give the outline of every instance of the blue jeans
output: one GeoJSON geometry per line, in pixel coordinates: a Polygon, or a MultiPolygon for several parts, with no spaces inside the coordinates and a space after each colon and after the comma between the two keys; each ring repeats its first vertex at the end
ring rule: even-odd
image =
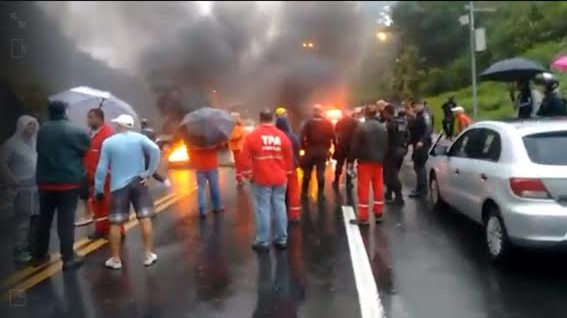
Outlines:
{"type": "Polygon", "coordinates": [[[255,209],[256,227],[256,233],[255,244],[259,244],[264,246],[268,246],[271,240],[270,238],[272,221],[271,218],[272,210],[274,213],[275,224],[274,233],[274,242],[281,244],[287,244],[287,217],[285,197],[286,189],[286,185],[278,186],[262,186],[254,184],[252,186],[255,198],[256,205],[255,209]]]}
{"type": "Polygon", "coordinates": [[[197,180],[198,186],[198,202],[199,214],[202,215],[206,213],[207,204],[206,199],[206,187],[208,181],[210,192],[211,198],[213,202],[213,209],[217,211],[222,209],[222,205],[221,201],[219,183],[219,173],[218,169],[207,171],[196,171],[197,180]]]}

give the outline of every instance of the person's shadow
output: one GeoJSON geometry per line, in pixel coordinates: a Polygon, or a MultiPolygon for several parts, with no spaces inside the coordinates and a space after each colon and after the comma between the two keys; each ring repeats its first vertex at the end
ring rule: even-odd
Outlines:
{"type": "Polygon", "coordinates": [[[272,262],[271,255],[267,253],[257,254],[258,260],[257,300],[256,308],[251,318],[269,318],[273,317],[286,318],[292,318],[297,317],[297,306],[292,296],[289,271],[289,267],[287,251],[279,251],[275,253],[276,262],[275,279],[272,274],[272,262]]]}

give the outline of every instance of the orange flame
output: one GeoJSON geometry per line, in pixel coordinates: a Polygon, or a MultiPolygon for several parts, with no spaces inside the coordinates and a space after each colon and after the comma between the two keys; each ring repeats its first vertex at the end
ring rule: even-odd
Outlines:
{"type": "Polygon", "coordinates": [[[179,141],[172,146],[172,150],[168,157],[168,161],[173,163],[178,162],[185,162],[189,161],[189,158],[188,151],[187,147],[183,141],[179,141]]]}

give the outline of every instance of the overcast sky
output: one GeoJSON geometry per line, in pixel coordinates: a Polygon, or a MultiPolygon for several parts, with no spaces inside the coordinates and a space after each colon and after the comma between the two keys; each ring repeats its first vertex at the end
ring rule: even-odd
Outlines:
{"type": "MultiPolygon", "coordinates": [[[[57,20],[65,35],[73,39],[79,48],[96,58],[107,62],[110,66],[135,72],[140,54],[150,46],[155,44],[156,37],[168,37],[182,26],[186,20],[196,15],[205,16],[211,13],[212,1],[180,2],[157,2],[151,3],[145,2],[132,4],[137,7],[154,7],[152,11],[143,10],[131,12],[124,3],[86,1],[46,2],[40,1],[36,3],[52,18],[57,20]],[[140,32],[126,19],[131,15],[136,19],[154,20],[155,27],[144,32],[140,32]]],[[[281,2],[265,1],[256,2],[266,16],[270,17],[269,33],[276,34],[275,22],[281,2]]],[[[396,1],[372,1],[361,3],[376,21],[389,22],[388,17],[380,13],[384,7],[389,6],[396,1]]],[[[240,5],[236,1],[234,5],[240,5]]]]}

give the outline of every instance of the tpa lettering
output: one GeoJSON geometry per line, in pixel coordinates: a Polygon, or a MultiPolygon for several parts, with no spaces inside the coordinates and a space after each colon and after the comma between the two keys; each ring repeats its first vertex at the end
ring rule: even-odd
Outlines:
{"type": "Polygon", "coordinates": [[[261,135],[262,143],[265,146],[281,146],[281,140],[279,136],[267,135],[261,135]]]}

